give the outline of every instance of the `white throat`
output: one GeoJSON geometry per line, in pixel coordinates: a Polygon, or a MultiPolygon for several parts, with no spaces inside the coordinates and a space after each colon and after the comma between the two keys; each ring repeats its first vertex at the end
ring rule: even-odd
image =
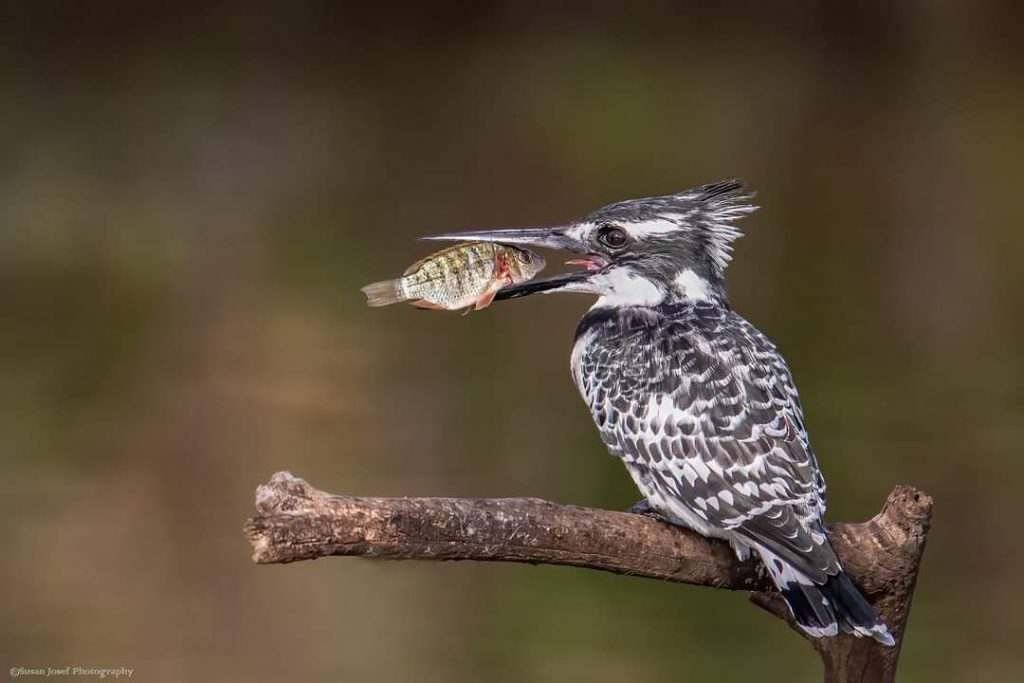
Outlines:
{"type": "Polygon", "coordinates": [[[601,295],[593,308],[607,307],[655,306],[661,303],[665,297],[665,293],[657,284],[627,268],[620,267],[612,269],[605,273],[598,274],[591,278],[591,283],[596,293],[601,295]]]}
{"type": "Polygon", "coordinates": [[[569,284],[555,291],[588,293],[599,295],[598,299],[592,308],[612,308],[638,306],[653,307],[663,303],[669,294],[691,301],[708,301],[715,297],[711,284],[691,269],[682,270],[673,280],[674,292],[662,286],[627,267],[622,266],[596,273],[584,282],[569,284]]]}

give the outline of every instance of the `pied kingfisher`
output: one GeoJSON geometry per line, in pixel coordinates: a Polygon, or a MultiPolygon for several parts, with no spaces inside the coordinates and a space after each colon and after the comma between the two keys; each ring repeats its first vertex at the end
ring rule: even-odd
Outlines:
{"type": "Polygon", "coordinates": [[[729,542],[741,560],[754,553],[763,563],[787,603],[797,624],[812,637],[835,636],[840,630],[893,646],[894,640],[869,603],[847,577],[828,540],[822,518],[826,505],[825,484],[806,432],[801,404],[787,364],[769,339],[729,307],[723,278],[734,240],[741,235],[734,222],[755,210],[739,180],[715,183],[676,194],[613,203],[565,226],[451,233],[427,239],[498,242],[551,248],[583,255],[569,263],[585,266],[585,270],[512,286],[499,293],[499,300],[541,292],[582,292],[600,297],[579,324],[571,357],[572,375],[609,450],[622,459],[644,498],[633,511],[650,510],[668,521],[729,542]]]}

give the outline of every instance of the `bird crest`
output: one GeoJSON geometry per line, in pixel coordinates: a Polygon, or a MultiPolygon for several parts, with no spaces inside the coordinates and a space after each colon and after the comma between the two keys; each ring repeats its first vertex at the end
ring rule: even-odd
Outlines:
{"type": "Polygon", "coordinates": [[[758,207],[748,203],[754,198],[754,193],[745,191],[744,183],[738,178],[703,186],[674,196],[684,201],[691,202],[696,206],[694,218],[694,228],[705,238],[707,251],[719,274],[723,273],[732,257],[733,242],[743,234],[734,222],[757,210],[758,207]]]}

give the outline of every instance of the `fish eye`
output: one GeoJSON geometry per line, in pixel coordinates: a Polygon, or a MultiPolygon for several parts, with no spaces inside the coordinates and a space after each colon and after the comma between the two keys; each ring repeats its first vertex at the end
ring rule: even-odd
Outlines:
{"type": "Polygon", "coordinates": [[[598,241],[605,246],[612,249],[617,249],[622,247],[628,242],[628,234],[621,228],[616,226],[608,225],[600,228],[597,234],[598,241]]]}

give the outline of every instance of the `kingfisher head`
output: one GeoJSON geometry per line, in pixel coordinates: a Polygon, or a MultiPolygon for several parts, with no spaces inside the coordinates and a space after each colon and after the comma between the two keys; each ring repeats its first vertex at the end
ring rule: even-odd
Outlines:
{"type": "Polygon", "coordinates": [[[748,203],[753,195],[745,192],[741,180],[728,180],[669,195],[627,200],[610,204],[566,225],[540,228],[488,230],[445,234],[425,238],[433,240],[488,241],[548,248],[580,254],[567,263],[583,266],[585,270],[511,286],[499,292],[497,299],[512,298],[540,292],[580,292],[599,295],[597,306],[654,306],[667,302],[691,300],[710,300],[725,304],[724,271],[731,258],[732,242],[741,235],[734,222],[757,208],[748,203]]]}

